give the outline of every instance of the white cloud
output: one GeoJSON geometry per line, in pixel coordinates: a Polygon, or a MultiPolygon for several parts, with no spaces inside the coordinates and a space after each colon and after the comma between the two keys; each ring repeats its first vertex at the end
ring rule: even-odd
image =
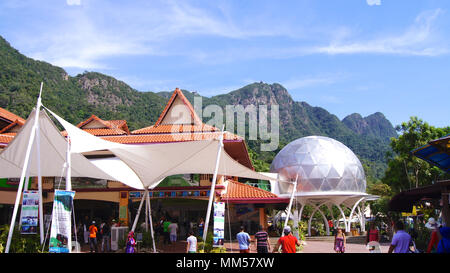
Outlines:
{"type": "Polygon", "coordinates": [[[371,6],[376,5],[381,5],[381,0],[366,0],[367,4],[371,6]]]}
{"type": "Polygon", "coordinates": [[[440,9],[430,11],[426,11],[419,14],[412,25],[402,33],[398,34],[385,35],[375,38],[366,40],[342,41],[332,41],[329,45],[311,48],[309,49],[311,53],[321,53],[333,55],[338,54],[357,54],[361,53],[378,54],[412,55],[423,56],[436,56],[448,53],[447,44],[442,42],[438,34],[433,27],[434,22],[443,11],[440,9]]]}
{"type": "Polygon", "coordinates": [[[67,5],[73,6],[74,5],[81,5],[81,0],[66,0],[67,5]]]}

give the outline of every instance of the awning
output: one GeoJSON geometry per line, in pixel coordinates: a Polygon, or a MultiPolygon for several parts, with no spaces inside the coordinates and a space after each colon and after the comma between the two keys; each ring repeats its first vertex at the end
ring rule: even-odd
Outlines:
{"type": "Polygon", "coordinates": [[[413,155],[426,161],[432,165],[436,166],[440,168],[446,172],[450,172],[450,134],[446,136],[432,141],[427,144],[421,147],[416,149],[411,152],[413,155]]]}
{"type": "Polygon", "coordinates": [[[404,212],[408,212],[412,211],[413,205],[424,199],[440,199],[443,192],[450,192],[450,180],[443,181],[439,181],[432,185],[426,186],[405,191],[401,192],[393,197],[390,201],[388,205],[388,210],[391,211],[404,212]]]}

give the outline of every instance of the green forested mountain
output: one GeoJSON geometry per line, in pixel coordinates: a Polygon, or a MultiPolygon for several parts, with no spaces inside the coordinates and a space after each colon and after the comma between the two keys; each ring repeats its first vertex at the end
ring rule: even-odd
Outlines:
{"type": "MultiPolygon", "coordinates": [[[[127,120],[130,131],[154,124],[173,91],[166,91],[157,93],[136,91],[125,83],[107,75],[94,72],[86,72],[73,77],[67,74],[63,69],[41,61],[34,60],[23,55],[11,46],[7,41],[0,37],[0,106],[26,119],[35,104],[39,90],[40,82],[44,81],[43,104],[62,116],[71,123],[76,124],[94,114],[103,119],[123,119],[127,120]]],[[[268,152],[259,152],[260,141],[247,141],[251,155],[261,170],[267,168],[275,155],[283,146],[293,140],[304,136],[313,135],[329,136],[342,142],[354,151],[365,164],[371,167],[375,177],[380,177],[385,167],[385,153],[390,149],[388,138],[396,135],[394,129],[388,120],[379,112],[364,118],[357,114],[352,114],[341,121],[334,115],[320,107],[314,107],[305,102],[294,101],[286,89],[280,83],[268,84],[260,82],[247,85],[229,93],[211,97],[202,97],[203,107],[213,104],[218,105],[225,109],[225,105],[279,105],[280,121],[280,145],[278,151],[268,152]]],[[[183,90],[187,98],[193,103],[195,93],[183,90]]]]}

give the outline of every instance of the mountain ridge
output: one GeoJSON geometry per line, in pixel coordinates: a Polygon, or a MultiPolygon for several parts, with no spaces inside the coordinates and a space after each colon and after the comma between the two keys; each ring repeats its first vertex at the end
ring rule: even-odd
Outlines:
{"type": "MultiPolygon", "coordinates": [[[[44,82],[43,104],[62,116],[71,123],[76,124],[94,114],[105,120],[114,119],[126,119],[131,130],[153,125],[164,108],[172,92],[168,91],[153,92],[149,91],[144,92],[136,90],[124,82],[98,72],[86,72],[73,76],[68,75],[64,69],[45,62],[34,60],[23,55],[0,36],[0,64],[2,68],[0,75],[0,106],[20,116],[26,118],[34,106],[39,91],[40,81],[44,82]]],[[[203,107],[214,104],[220,106],[224,109],[226,105],[279,105],[280,127],[280,145],[277,151],[257,154],[258,158],[269,163],[276,152],[292,140],[309,135],[322,135],[334,138],[342,142],[355,152],[364,163],[385,166],[385,152],[390,149],[387,139],[396,135],[395,130],[383,114],[378,112],[364,118],[359,114],[350,115],[341,120],[323,108],[310,105],[306,102],[294,101],[286,88],[278,83],[255,82],[227,93],[209,97],[202,97],[203,107]]],[[[187,99],[193,104],[194,96],[200,96],[193,92],[182,90],[187,99]]],[[[256,152],[261,141],[247,141],[248,146],[256,152]]]]}

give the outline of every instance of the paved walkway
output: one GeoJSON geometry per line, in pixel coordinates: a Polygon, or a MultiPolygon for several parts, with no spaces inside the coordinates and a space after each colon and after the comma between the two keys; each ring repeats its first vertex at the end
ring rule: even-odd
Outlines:
{"type": "MultiPolygon", "coordinates": [[[[300,253],[335,253],[333,249],[334,240],[332,236],[328,237],[316,238],[307,239],[302,251],[300,253]]],[[[157,245],[158,252],[163,253],[185,253],[186,249],[186,241],[179,241],[174,244],[169,244],[165,245],[161,244],[157,245]]],[[[346,253],[369,253],[364,242],[363,238],[351,238],[347,244],[346,253]]],[[[239,247],[237,242],[225,242],[224,247],[227,249],[227,253],[239,253],[239,247]]],[[[381,243],[381,253],[387,253],[389,248],[389,243],[381,243]]],[[[270,238],[271,245],[272,249],[276,244],[278,238],[270,238]]],[[[253,242],[250,249],[251,253],[256,253],[256,246],[253,242]]],[[[89,252],[89,246],[86,245],[82,247],[82,252],[89,252]]],[[[153,249],[140,249],[139,253],[140,252],[153,252],[153,249]]]]}

